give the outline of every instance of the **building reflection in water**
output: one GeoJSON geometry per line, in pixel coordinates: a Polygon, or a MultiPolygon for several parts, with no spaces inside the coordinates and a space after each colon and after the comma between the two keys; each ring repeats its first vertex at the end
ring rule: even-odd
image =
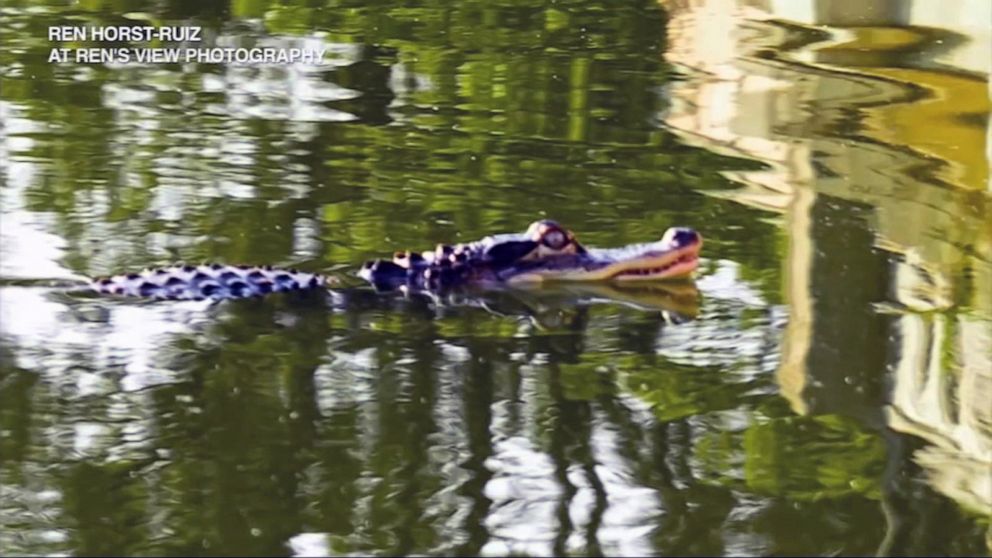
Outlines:
{"type": "Polygon", "coordinates": [[[741,189],[720,194],[779,214],[789,241],[784,284],[790,315],[778,377],[782,394],[798,414],[840,413],[874,428],[915,435],[926,443],[903,451],[900,437],[889,434],[891,461],[907,451],[937,490],[982,515],[992,510],[992,309],[992,241],[988,78],[990,67],[992,5],[987,2],[869,1],[852,2],[747,0],[682,0],[662,2],[670,11],[668,60],[689,77],[674,86],[666,123],[689,142],[711,149],[765,161],[768,169],[733,174],[741,189]]]}

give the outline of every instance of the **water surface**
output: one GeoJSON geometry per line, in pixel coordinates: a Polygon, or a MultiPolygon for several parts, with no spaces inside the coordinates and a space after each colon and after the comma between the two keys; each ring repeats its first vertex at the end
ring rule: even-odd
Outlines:
{"type": "Polygon", "coordinates": [[[255,1],[205,4],[182,2],[5,3],[0,20],[3,189],[0,195],[0,554],[155,555],[459,554],[464,555],[989,554],[992,354],[992,236],[987,165],[988,97],[981,73],[951,58],[977,38],[902,22],[815,26],[775,20],[752,8],[717,11],[706,2],[336,2],[255,1]],[[592,246],[655,240],[672,224],[693,225],[707,240],[697,283],[650,291],[500,293],[460,300],[388,297],[351,284],[330,295],[221,303],[149,303],[76,296],[64,289],[76,278],[187,259],[281,264],[348,277],[366,258],[513,231],[546,216],[561,221],[592,246]],[[48,25],[202,25],[209,45],[327,48],[323,66],[109,65],[48,64],[48,25]]]}

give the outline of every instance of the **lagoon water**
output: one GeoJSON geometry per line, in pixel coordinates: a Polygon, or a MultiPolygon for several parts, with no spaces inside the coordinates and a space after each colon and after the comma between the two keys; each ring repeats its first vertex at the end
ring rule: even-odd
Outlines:
{"type": "Polygon", "coordinates": [[[677,1],[358,1],[97,2],[7,2],[0,10],[0,178],[0,554],[91,555],[741,555],[988,555],[992,550],[992,220],[989,170],[988,5],[863,1],[853,13],[843,2],[677,1]],[[522,229],[537,218],[556,218],[593,247],[655,240],[672,224],[693,226],[707,238],[696,283],[633,289],[544,289],[441,300],[375,294],[352,276],[365,259],[522,229]],[[70,287],[80,278],[179,260],[290,265],[337,275],[342,285],[324,297],[281,297],[216,304],[130,301],[77,295],[70,287]],[[125,64],[48,63],[51,48],[121,48],[120,44],[48,42],[48,27],[55,26],[201,26],[200,48],[327,49],[323,65],[125,64]]]}

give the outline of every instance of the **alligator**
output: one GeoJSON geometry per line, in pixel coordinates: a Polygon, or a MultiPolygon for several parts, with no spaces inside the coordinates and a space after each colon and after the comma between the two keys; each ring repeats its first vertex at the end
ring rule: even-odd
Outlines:
{"type": "MultiPolygon", "coordinates": [[[[435,250],[421,253],[397,251],[391,260],[381,259],[366,262],[357,274],[380,291],[400,290],[439,293],[456,288],[492,285],[525,285],[543,282],[629,282],[667,279],[687,276],[697,268],[702,238],[695,230],[682,227],[669,228],[659,241],[611,249],[588,248],[580,244],[573,233],[551,219],[534,222],[524,233],[493,235],[474,242],[455,245],[438,245],[435,250]]],[[[327,288],[330,279],[324,275],[268,266],[237,266],[218,264],[178,265],[94,279],[89,284],[97,293],[174,300],[216,300],[254,297],[276,292],[300,291],[327,288]]]]}

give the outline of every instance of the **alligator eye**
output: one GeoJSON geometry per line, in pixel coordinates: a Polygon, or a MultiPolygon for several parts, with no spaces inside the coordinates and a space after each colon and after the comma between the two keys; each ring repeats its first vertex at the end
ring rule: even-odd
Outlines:
{"type": "Polygon", "coordinates": [[[541,243],[550,248],[556,250],[561,250],[569,243],[569,239],[565,233],[559,229],[552,229],[550,230],[546,230],[541,236],[541,243]]]}
{"type": "Polygon", "coordinates": [[[543,220],[532,223],[528,229],[527,234],[531,239],[538,242],[542,245],[555,251],[561,251],[570,245],[573,241],[573,237],[562,227],[556,222],[552,220],[543,220]]]}

